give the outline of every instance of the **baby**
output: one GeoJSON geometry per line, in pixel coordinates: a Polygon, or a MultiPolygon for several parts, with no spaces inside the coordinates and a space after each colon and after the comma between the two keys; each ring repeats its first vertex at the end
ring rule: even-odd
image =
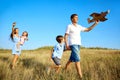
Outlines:
{"type": "Polygon", "coordinates": [[[17,47],[17,51],[19,51],[20,47],[21,46],[25,43],[24,42],[28,40],[28,32],[24,31],[22,34],[22,36],[20,36],[20,43],[19,41],[16,45],[17,47]]]}

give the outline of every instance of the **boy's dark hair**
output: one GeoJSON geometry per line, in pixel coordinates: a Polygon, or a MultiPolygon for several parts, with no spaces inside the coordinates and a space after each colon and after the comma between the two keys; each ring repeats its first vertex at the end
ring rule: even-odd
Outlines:
{"type": "Polygon", "coordinates": [[[59,35],[56,37],[56,41],[59,43],[61,43],[64,37],[61,35],[59,35]]]}
{"type": "Polygon", "coordinates": [[[72,20],[75,16],[79,16],[76,14],[72,14],[70,18],[72,22],[72,20]]]}

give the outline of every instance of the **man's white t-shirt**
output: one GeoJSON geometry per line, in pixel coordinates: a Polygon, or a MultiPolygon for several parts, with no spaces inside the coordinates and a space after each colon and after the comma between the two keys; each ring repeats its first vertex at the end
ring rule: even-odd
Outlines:
{"type": "Polygon", "coordinates": [[[76,24],[76,26],[72,25],[74,24],[69,24],[67,27],[66,32],[69,36],[69,45],[81,45],[81,35],[80,37],[81,30],[83,32],[86,28],[80,25],[76,24]]]}

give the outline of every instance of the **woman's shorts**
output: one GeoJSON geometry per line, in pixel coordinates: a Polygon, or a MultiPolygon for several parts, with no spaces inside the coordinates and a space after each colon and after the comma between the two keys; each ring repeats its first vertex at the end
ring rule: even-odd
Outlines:
{"type": "Polygon", "coordinates": [[[14,45],[12,49],[12,54],[17,55],[19,56],[21,53],[21,45],[19,49],[18,50],[16,45],[14,45]]]}

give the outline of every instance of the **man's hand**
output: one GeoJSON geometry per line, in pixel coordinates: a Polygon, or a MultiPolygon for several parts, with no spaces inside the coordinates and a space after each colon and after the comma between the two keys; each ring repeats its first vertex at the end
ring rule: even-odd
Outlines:
{"type": "Polygon", "coordinates": [[[70,48],[67,44],[66,46],[66,49],[69,50],[70,50],[70,48]]]}
{"type": "Polygon", "coordinates": [[[95,24],[98,24],[99,22],[99,20],[95,21],[95,24]]]}

